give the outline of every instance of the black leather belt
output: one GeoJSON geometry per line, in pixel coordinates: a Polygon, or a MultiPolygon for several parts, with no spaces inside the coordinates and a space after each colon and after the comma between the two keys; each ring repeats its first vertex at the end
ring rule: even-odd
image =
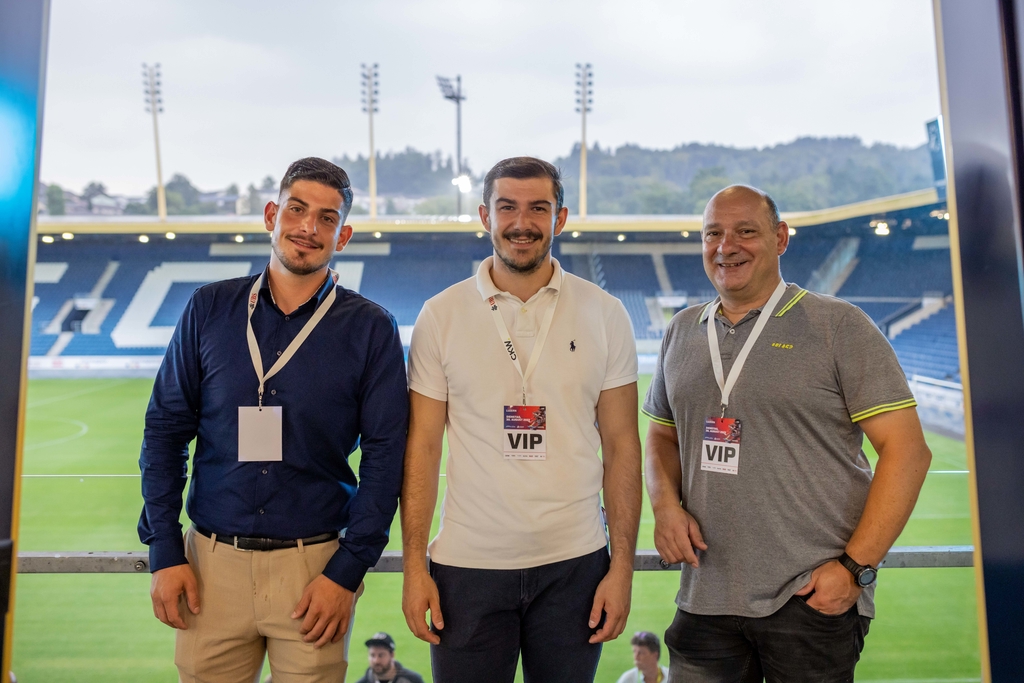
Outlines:
{"type": "Polygon", "coordinates": [[[231,536],[216,534],[194,524],[193,529],[198,533],[209,538],[214,538],[218,542],[230,545],[239,550],[256,551],[266,551],[299,547],[300,540],[304,546],[321,544],[339,538],[338,532],[330,532],[302,539],[290,539],[286,540],[266,538],[231,536]]]}

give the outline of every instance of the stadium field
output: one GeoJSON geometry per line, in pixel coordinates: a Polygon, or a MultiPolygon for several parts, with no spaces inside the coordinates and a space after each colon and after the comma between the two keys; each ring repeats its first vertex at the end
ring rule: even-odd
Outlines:
{"type": "MultiPolygon", "coordinates": [[[[53,551],[142,549],[135,531],[141,504],[137,464],[144,412],[152,382],[138,379],[99,379],[91,380],[32,380],[29,386],[19,549],[53,551]]],[[[149,576],[118,575],[22,575],[17,578],[14,669],[22,683],[174,681],[173,632],[153,618],[148,597],[149,576]]],[[[857,677],[859,681],[980,681],[974,584],[972,569],[892,569],[881,572],[877,594],[878,617],[872,625],[857,677]]],[[[898,545],[943,545],[972,543],[963,443],[931,434],[927,436],[935,458],[918,506],[898,545]]],[[[361,641],[380,629],[396,637],[399,661],[429,677],[428,647],[410,636],[400,610],[401,576],[371,573],[355,621],[350,681],[366,667],[361,641]]],[[[632,613],[624,636],[605,646],[597,681],[611,683],[632,664],[628,635],[640,629],[661,633],[671,620],[677,576],[674,572],[646,572],[635,575],[632,613]]],[[[652,549],[653,517],[645,503],[639,546],[652,549]]],[[[401,548],[397,520],[389,549],[401,548]]],[[[650,376],[641,379],[641,392],[645,391],[650,376]]],[[[641,432],[646,432],[646,420],[641,414],[641,432]]]]}

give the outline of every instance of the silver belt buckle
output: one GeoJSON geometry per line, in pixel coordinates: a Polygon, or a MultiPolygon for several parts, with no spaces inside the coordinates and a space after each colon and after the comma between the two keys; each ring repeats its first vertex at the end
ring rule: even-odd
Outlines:
{"type": "Polygon", "coordinates": [[[251,549],[247,549],[239,548],[238,543],[238,536],[233,536],[233,544],[235,551],[251,552],[255,552],[251,549]]]}

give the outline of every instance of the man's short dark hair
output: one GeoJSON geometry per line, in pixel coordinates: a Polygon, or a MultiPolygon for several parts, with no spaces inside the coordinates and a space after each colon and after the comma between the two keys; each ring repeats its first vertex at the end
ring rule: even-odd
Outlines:
{"type": "Polygon", "coordinates": [[[353,194],[349,177],[343,169],[333,163],[317,157],[307,157],[293,162],[288,168],[280,184],[280,194],[290,188],[294,182],[301,180],[316,182],[338,190],[343,199],[342,224],[346,220],[353,202],[353,194]]]}
{"type": "Polygon", "coordinates": [[[774,199],[766,192],[760,191],[763,199],[766,205],[767,214],[771,223],[773,228],[777,226],[781,221],[779,209],[774,199]]]}
{"type": "Polygon", "coordinates": [[[630,641],[630,645],[645,647],[650,651],[660,656],[660,642],[658,636],[652,632],[641,631],[634,634],[630,641]]]}
{"type": "Polygon", "coordinates": [[[492,167],[485,177],[483,195],[483,202],[489,209],[495,181],[502,178],[528,179],[537,178],[548,178],[552,181],[553,189],[553,194],[556,200],[556,213],[561,210],[564,202],[564,190],[559,169],[548,162],[536,158],[523,156],[505,159],[499,162],[492,167]]]}

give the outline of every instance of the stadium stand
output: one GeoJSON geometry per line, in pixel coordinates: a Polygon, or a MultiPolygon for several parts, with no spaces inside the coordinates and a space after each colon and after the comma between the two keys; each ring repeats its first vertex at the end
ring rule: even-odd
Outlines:
{"type": "Polygon", "coordinates": [[[917,375],[925,377],[960,383],[960,375],[954,312],[952,306],[947,306],[938,312],[896,336],[892,343],[902,366],[909,376],[917,375]]]}
{"type": "MultiPolygon", "coordinates": [[[[31,349],[32,356],[160,356],[183,307],[194,289],[208,281],[257,273],[264,267],[270,250],[267,235],[250,234],[239,244],[223,234],[185,234],[173,241],[156,238],[144,245],[131,235],[95,234],[39,245],[31,349]]],[[[823,266],[841,254],[847,267],[833,282],[839,295],[861,307],[883,331],[895,330],[891,338],[907,374],[958,382],[955,328],[951,306],[910,325],[906,323],[925,297],[949,297],[952,289],[946,221],[934,219],[935,204],[898,214],[891,224],[904,226],[888,236],[875,235],[862,217],[799,229],[781,263],[786,280],[805,286],[822,281],[823,266]]],[[[663,334],[665,311],[710,300],[715,294],[703,271],[698,234],[689,237],[663,232],[631,233],[627,241],[600,231],[557,241],[553,251],[568,271],[595,282],[622,300],[632,320],[637,340],[657,340],[663,334]]],[[[390,232],[381,239],[362,232],[335,261],[342,283],[386,307],[396,318],[406,341],[425,299],[471,275],[479,261],[491,254],[489,240],[471,231],[390,232]]]]}

